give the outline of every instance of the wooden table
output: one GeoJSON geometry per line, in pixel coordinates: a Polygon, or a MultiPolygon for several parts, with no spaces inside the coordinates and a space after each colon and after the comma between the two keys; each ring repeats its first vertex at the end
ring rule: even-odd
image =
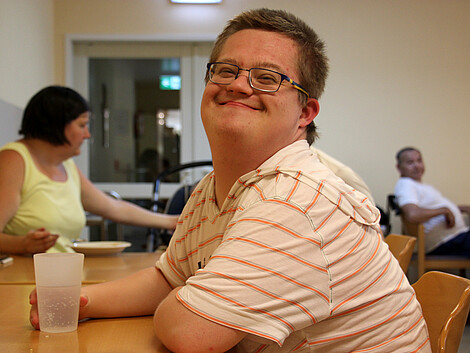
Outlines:
{"type": "MultiPolygon", "coordinates": [[[[124,252],[119,254],[100,256],[92,256],[86,255],[84,260],[83,279],[83,283],[87,284],[103,282],[120,278],[133,273],[139,270],[150,266],[154,266],[160,255],[159,253],[149,253],[145,252],[133,253],[128,253],[124,252]]],[[[32,256],[13,256],[13,263],[5,266],[0,265],[0,284],[35,284],[33,260],[32,256]]]]}
{"type": "Polygon", "coordinates": [[[28,295],[34,287],[33,285],[0,284],[0,353],[16,353],[20,352],[31,353],[75,353],[88,352],[99,353],[103,352],[122,353],[136,352],[143,353],[165,353],[169,352],[156,337],[153,330],[152,316],[129,318],[89,320],[80,322],[77,331],[69,333],[59,333],[55,334],[41,332],[33,329],[29,322],[29,312],[28,295]]]}

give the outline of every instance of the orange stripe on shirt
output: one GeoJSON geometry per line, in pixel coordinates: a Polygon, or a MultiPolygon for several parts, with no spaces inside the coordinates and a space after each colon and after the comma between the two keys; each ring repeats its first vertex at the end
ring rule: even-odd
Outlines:
{"type": "Polygon", "coordinates": [[[429,337],[418,347],[417,348],[417,349],[409,353],[414,353],[418,352],[425,346],[427,342],[430,342],[430,338],[429,337]]]}
{"type": "MultiPolygon", "coordinates": [[[[245,332],[269,339],[275,342],[280,345],[282,343],[274,337],[257,331],[251,330],[245,327],[240,326],[215,318],[204,313],[189,305],[189,304],[182,300],[178,293],[176,293],[178,300],[187,308],[197,314],[209,320],[223,325],[229,327],[245,332]]],[[[217,293],[215,292],[212,294],[217,295],[217,293]]],[[[266,314],[271,315],[267,311],[266,314]]],[[[253,310],[260,311],[260,310],[253,309],[253,310]]],[[[247,308],[250,309],[252,308],[247,308]]]]}
{"type": "MultiPolygon", "coordinates": [[[[385,320],[376,324],[355,332],[353,333],[343,335],[329,338],[326,338],[321,340],[309,342],[309,345],[311,345],[328,342],[353,336],[362,334],[369,331],[374,330],[378,327],[383,325],[393,319],[397,316],[410,304],[414,297],[415,296],[411,296],[409,300],[405,303],[405,305],[392,315],[385,320]]],[[[411,328],[407,329],[410,330],[413,326],[417,324],[418,323],[413,323],[411,328]]],[[[418,322],[420,321],[419,319],[418,322]]]]}
{"type": "Polygon", "coordinates": [[[235,208],[231,208],[216,215],[216,216],[212,222],[210,223],[214,224],[217,220],[218,218],[230,213],[234,213],[238,211],[242,211],[245,209],[241,206],[239,206],[235,208]]]}
{"type": "MultiPolygon", "coordinates": [[[[399,334],[380,344],[370,347],[364,349],[358,350],[352,352],[350,353],[354,353],[367,352],[382,347],[387,344],[401,337],[406,334],[411,330],[418,324],[420,323],[423,318],[422,317],[415,322],[407,329],[399,334]]],[[[417,349],[409,353],[415,352],[418,352],[429,340],[429,336],[417,349]]]]}
{"type": "Polygon", "coordinates": [[[303,341],[298,344],[298,345],[293,348],[293,351],[296,351],[302,348],[307,344],[307,340],[305,338],[303,341]]]}
{"type": "Polygon", "coordinates": [[[301,176],[300,170],[295,177],[296,182],[295,182],[293,187],[291,191],[287,197],[286,200],[288,201],[294,194],[296,190],[297,189],[300,182],[298,178],[301,176]]]}
{"type": "Polygon", "coordinates": [[[266,344],[262,344],[258,349],[253,352],[254,353],[261,353],[264,349],[268,347],[268,345],[266,344]]]}
{"type": "Polygon", "coordinates": [[[353,253],[356,248],[357,250],[357,248],[363,240],[365,236],[366,232],[366,229],[364,229],[362,234],[360,238],[353,248],[344,255],[339,258],[335,261],[329,264],[329,268],[330,267],[336,264],[348,256],[352,253],[353,253]]]}
{"type": "Polygon", "coordinates": [[[317,231],[321,229],[327,222],[332,216],[337,209],[338,209],[338,205],[336,205],[332,210],[326,217],[315,229],[317,231]]]}
{"type": "Polygon", "coordinates": [[[358,269],[352,273],[348,276],[337,282],[333,285],[330,287],[332,288],[337,285],[349,279],[354,276],[360,272],[374,259],[377,254],[379,246],[379,243],[378,243],[373,253],[367,261],[358,269]]]}
{"type": "Polygon", "coordinates": [[[253,188],[258,192],[259,196],[262,200],[265,200],[266,198],[261,189],[256,185],[256,184],[251,187],[253,188]]]}
{"type": "Polygon", "coordinates": [[[347,299],[340,303],[331,310],[331,314],[332,313],[348,302],[352,300],[364,292],[372,286],[381,278],[382,278],[388,269],[391,263],[391,259],[390,259],[386,266],[383,269],[379,275],[368,285],[361,290],[357,292],[353,295],[347,298],[347,299]]]}
{"type": "Polygon", "coordinates": [[[171,252],[166,252],[167,256],[167,261],[171,270],[181,281],[185,282],[186,280],[186,276],[182,273],[179,271],[173,258],[171,258],[170,253],[171,252]]]}
{"type": "Polygon", "coordinates": [[[321,247],[322,249],[324,248],[338,238],[349,226],[353,221],[352,217],[351,219],[350,217],[347,223],[332,239],[326,243],[321,247]]]}
{"type": "Polygon", "coordinates": [[[219,234],[209,239],[204,242],[200,243],[197,248],[187,254],[187,256],[178,259],[178,262],[184,262],[188,261],[190,257],[197,253],[198,253],[199,249],[200,249],[209,244],[222,238],[223,238],[223,234],[219,234]]]}
{"type": "Polygon", "coordinates": [[[284,201],[276,199],[269,199],[264,201],[268,202],[277,203],[278,203],[289,207],[296,210],[301,213],[303,214],[307,213],[305,211],[300,208],[296,206],[291,203],[284,201]]]}
{"type": "Polygon", "coordinates": [[[283,226],[279,224],[259,219],[251,218],[244,218],[228,225],[227,228],[232,227],[238,223],[247,221],[250,222],[256,222],[266,224],[272,226],[292,235],[297,238],[302,239],[303,239],[316,245],[319,246],[321,245],[319,241],[316,240],[309,237],[302,236],[283,226]]]}
{"type": "MultiPolygon", "coordinates": [[[[390,295],[391,294],[386,294],[388,295],[383,296],[372,301],[362,305],[346,311],[344,311],[335,315],[332,315],[331,318],[333,318],[343,316],[363,309],[372,305],[373,305],[381,300],[382,300],[390,295]]],[[[403,274],[401,279],[400,281],[396,287],[391,293],[393,293],[397,292],[400,288],[402,286],[405,275],[403,274]]]]}
{"type": "Polygon", "coordinates": [[[306,261],[299,258],[283,250],[268,246],[262,243],[253,240],[240,237],[230,237],[226,239],[223,241],[233,240],[242,241],[256,245],[272,251],[289,257],[303,264],[320,271],[326,273],[328,272],[325,268],[318,266],[306,261]]]}
{"type": "Polygon", "coordinates": [[[307,207],[305,211],[308,212],[316,203],[320,195],[324,185],[324,180],[322,180],[317,189],[317,192],[311,204],[308,206],[307,207]]]}
{"type": "Polygon", "coordinates": [[[253,267],[259,270],[267,272],[274,275],[282,278],[298,286],[302,287],[315,293],[319,295],[329,304],[329,298],[325,294],[313,287],[307,286],[307,285],[297,281],[294,279],[285,275],[280,272],[269,269],[253,263],[248,262],[244,260],[228,256],[219,255],[215,255],[210,258],[213,259],[220,258],[224,259],[233,260],[232,261],[244,264],[250,267],[253,267]]]}
{"type": "MultiPolygon", "coordinates": [[[[220,272],[203,270],[202,269],[201,273],[208,273],[229,279],[242,285],[250,288],[269,297],[277,300],[286,302],[296,307],[301,311],[305,313],[311,320],[314,325],[317,321],[307,308],[297,302],[273,294],[261,288],[250,283],[228,275],[220,272]]],[[[219,293],[204,287],[191,283],[190,285],[196,286],[201,289],[209,292],[216,295],[220,298],[244,308],[261,312],[268,313],[263,310],[245,306],[244,304],[237,302],[227,297],[223,296],[219,293]]],[[[270,316],[277,319],[287,325],[290,329],[294,330],[293,326],[285,320],[271,313],[270,316]]]]}

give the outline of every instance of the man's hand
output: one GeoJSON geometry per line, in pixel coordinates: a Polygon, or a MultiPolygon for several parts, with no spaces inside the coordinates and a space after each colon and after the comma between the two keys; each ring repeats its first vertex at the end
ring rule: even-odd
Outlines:
{"type": "Polygon", "coordinates": [[[446,219],[446,224],[447,228],[452,228],[455,224],[455,218],[452,212],[447,208],[444,209],[446,210],[444,214],[444,215],[446,219]]]}
{"type": "Polygon", "coordinates": [[[22,239],[24,251],[26,253],[32,254],[46,251],[53,246],[54,246],[59,236],[56,234],[52,234],[44,228],[39,228],[41,229],[32,230],[27,233],[22,239]]]}
{"type": "MultiPolygon", "coordinates": [[[[37,292],[35,288],[30,294],[29,299],[30,305],[31,303],[30,316],[30,322],[32,326],[36,329],[40,329],[39,322],[39,318],[37,304],[37,292]]],[[[83,308],[87,304],[89,300],[87,296],[81,295],[80,298],[80,308],[83,308]]],[[[80,313],[79,315],[79,319],[81,319],[84,317],[80,317],[80,313]]]]}

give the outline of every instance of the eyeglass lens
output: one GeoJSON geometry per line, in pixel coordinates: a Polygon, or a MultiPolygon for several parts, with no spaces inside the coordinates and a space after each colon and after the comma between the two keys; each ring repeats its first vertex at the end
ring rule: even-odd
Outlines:
{"type": "Polygon", "coordinates": [[[236,79],[240,71],[238,70],[249,71],[249,79],[252,87],[263,91],[274,92],[278,90],[282,81],[282,77],[279,73],[266,69],[253,68],[249,70],[240,69],[238,66],[224,63],[213,63],[209,69],[209,77],[212,82],[218,84],[229,84],[236,79]]]}

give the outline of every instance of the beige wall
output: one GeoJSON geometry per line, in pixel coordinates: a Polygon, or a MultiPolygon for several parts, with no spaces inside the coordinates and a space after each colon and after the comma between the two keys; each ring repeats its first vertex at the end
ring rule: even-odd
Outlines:
{"type": "Polygon", "coordinates": [[[53,0],[0,0],[0,99],[17,107],[23,108],[31,96],[42,87],[54,83],[53,18],[53,0]]]}
{"type": "MultiPolygon", "coordinates": [[[[394,153],[403,145],[415,145],[423,151],[427,166],[426,181],[438,186],[444,194],[457,202],[470,202],[470,166],[468,154],[470,150],[470,96],[470,1],[462,0],[328,0],[225,0],[221,5],[171,5],[168,0],[54,0],[55,79],[64,83],[64,39],[67,34],[100,34],[146,36],[167,34],[176,35],[215,35],[221,30],[227,19],[245,9],[261,7],[282,8],[294,13],[308,22],[326,42],[331,64],[331,72],[324,95],[321,100],[322,109],[317,121],[321,135],[318,146],[357,170],[370,186],[377,202],[384,206],[386,194],[392,192],[397,176],[394,166],[394,153]]],[[[36,72],[41,65],[29,59],[36,72]]],[[[25,60],[23,51],[19,51],[18,60],[25,60]]],[[[22,85],[27,85],[26,77],[21,77],[22,85]]],[[[40,61],[48,56],[41,51],[40,61]]],[[[6,90],[3,83],[0,99],[6,90]]]]}

